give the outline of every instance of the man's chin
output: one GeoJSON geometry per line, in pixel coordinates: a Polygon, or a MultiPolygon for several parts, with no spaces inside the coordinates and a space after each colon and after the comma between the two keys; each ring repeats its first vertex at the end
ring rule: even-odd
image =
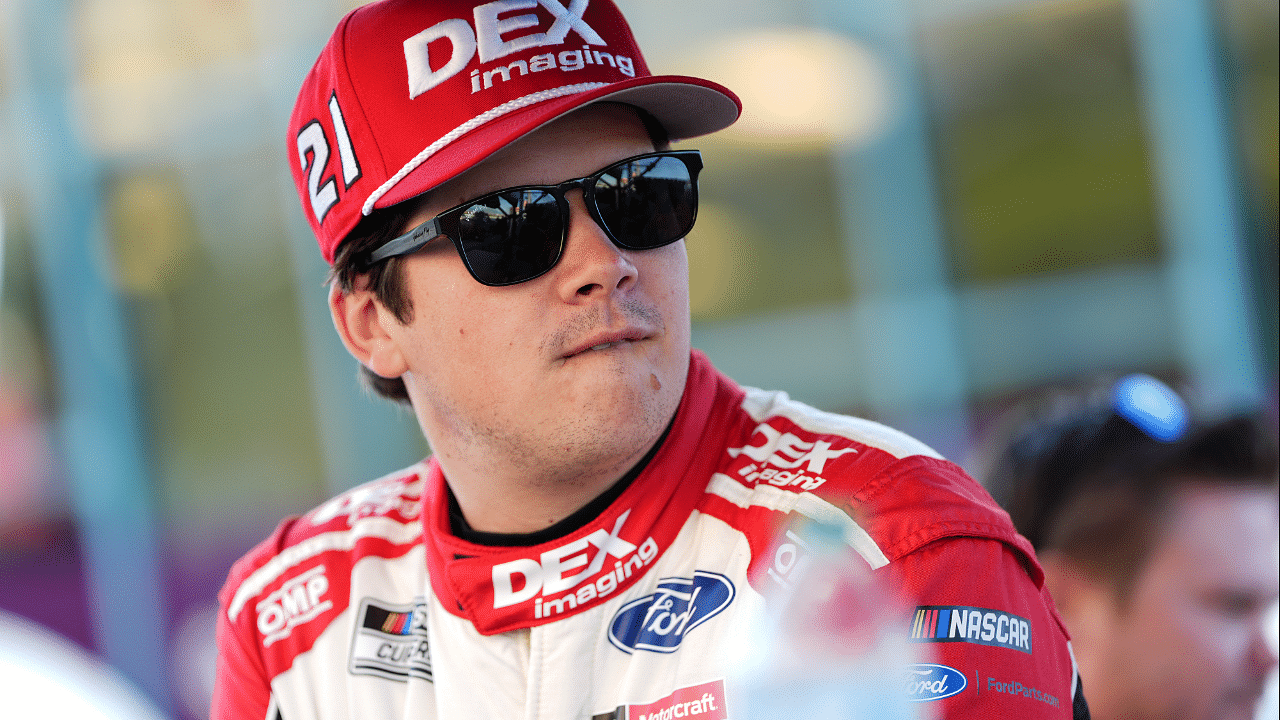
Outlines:
{"type": "Polygon", "coordinates": [[[678,395],[673,395],[674,387],[669,387],[654,371],[601,377],[579,385],[581,402],[571,410],[602,434],[608,434],[619,437],[646,436],[660,432],[674,413],[679,401],[678,395]]]}
{"type": "Polygon", "coordinates": [[[620,354],[572,361],[578,363],[569,381],[575,393],[586,402],[599,398],[611,399],[616,403],[648,403],[659,397],[669,397],[672,388],[668,387],[670,371],[666,371],[647,358],[620,354]]]}

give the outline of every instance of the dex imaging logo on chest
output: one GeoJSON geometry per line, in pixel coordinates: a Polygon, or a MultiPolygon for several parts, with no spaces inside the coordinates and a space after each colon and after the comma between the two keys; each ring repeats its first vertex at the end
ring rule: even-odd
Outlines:
{"type": "Polygon", "coordinates": [[[653,538],[648,538],[638,547],[619,536],[632,510],[627,510],[618,517],[611,532],[600,528],[585,536],[544,552],[537,558],[518,558],[492,567],[493,607],[498,609],[534,600],[536,618],[551,617],[610,594],[635,572],[651,563],[657,555],[658,547],[653,538]],[[611,557],[617,560],[606,569],[606,561],[611,557]],[[557,598],[548,597],[557,593],[567,593],[557,598]]]}
{"type": "Polygon", "coordinates": [[[733,601],[736,592],[731,580],[717,573],[695,571],[693,578],[670,578],[659,582],[655,593],[625,604],[615,616],[609,628],[609,641],[619,649],[629,654],[635,650],[670,653],[675,651],[687,632],[724,610],[733,601]]]}

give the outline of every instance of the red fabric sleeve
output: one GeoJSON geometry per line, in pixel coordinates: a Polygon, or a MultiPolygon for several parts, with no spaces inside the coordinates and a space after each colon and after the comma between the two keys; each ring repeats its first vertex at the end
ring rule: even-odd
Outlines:
{"type": "Polygon", "coordinates": [[[260,637],[256,627],[256,615],[250,607],[242,607],[233,621],[229,615],[229,608],[240,585],[285,546],[287,535],[296,518],[285,518],[270,535],[234,564],[219,595],[219,609],[216,630],[217,664],[210,720],[276,720],[267,717],[271,703],[270,677],[263,657],[260,637]]]}
{"type": "Polygon", "coordinates": [[[241,626],[253,617],[253,613],[241,613],[237,623],[231,623],[227,617],[225,597],[218,616],[216,640],[218,650],[215,683],[210,720],[266,720],[270,701],[271,689],[260,654],[256,652],[255,637],[241,626]]]}
{"type": "Polygon", "coordinates": [[[998,717],[1071,719],[1075,671],[1068,645],[1068,637],[1046,590],[1034,582],[1028,568],[1032,562],[1019,550],[998,540],[957,536],[936,541],[909,553],[884,568],[913,606],[909,636],[921,652],[920,662],[933,665],[916,667],[915,680],[932,684],[916,697],[938,697],[928,701],[948,720],[987,720],[998,717]]]}

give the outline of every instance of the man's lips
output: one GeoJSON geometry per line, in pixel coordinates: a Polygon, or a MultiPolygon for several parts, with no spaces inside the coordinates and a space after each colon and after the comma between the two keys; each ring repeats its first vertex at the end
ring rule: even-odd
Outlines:
{"type": "Polygon", "coordinates": [[[597,350],[604,350],[621,343],[627,343],[645,339],[649,336],[645,331],[639,328],[626,328],[616,331],[599,333],[589,336],[578,343],[562,356],[564,360],[588,351],[597,350]]]}

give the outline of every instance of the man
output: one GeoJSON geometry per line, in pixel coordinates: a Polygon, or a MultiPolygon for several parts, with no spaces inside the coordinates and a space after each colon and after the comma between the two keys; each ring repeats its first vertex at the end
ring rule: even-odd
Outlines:
{"type": "Polygon", "coordinates": [[[916,604],[914,639],[936,661],[902,669],[885,703],[909,697],[957,718],[1084,716],[1069,648],[1030,547],[978,485],[923,444],[874,423],[819,412],[778,394],[737,387],[691,349],[685,237],[695,219],[700,156],[667,143],[724,128],[740,111],[733,93],[704,79],[651,75],[620,13],[608,0],[427,1],[393,0],[360,8],[345,17],[304,83],[290,124],[289,151],[302,202],[333,272],[330,305],[337,330],[376,391],[410,404],[434,454],[429,460],[345,494],[289,522],[234,567],[222,596],[214,718],[728,718],[748,709],[726,680],[738,669],[730,651],[755,632],[765,596],[794,582],[807,554],[798,526],[808,519],[830,526],[902,600],[916,604]]]}
{"type": "Polygon", "coordinates": [[[1214,423],[1192,423],[1184,404],[1170,388],[1147,376],[1131,376],[1116,384],[1100,403],[1069,397],[1048,401],[1003,450],[990,475],[989,487],[1004,500],[1019,530],[1035,544],[1053,595],[1072,634],[1093,717],[1104,720],[1245,720],[1252,718],[1267,676],[1278,662],[1263,629],[1277,599],[1277,457],[1270,430],[1257,419],[1241,415],[1214,423]]]}

